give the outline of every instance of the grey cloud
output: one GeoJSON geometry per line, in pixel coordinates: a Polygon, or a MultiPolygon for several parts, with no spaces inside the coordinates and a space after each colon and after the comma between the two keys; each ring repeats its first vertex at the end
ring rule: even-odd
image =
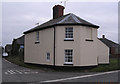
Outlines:
{"type": "MultiPolygon", "coordinates": [[[[37,26],[35,25],[38,21],[40,24],[49,20],[52,19],[52,7],[57,3],[53,2],[39,2],[41,3],[35,2],[36,3],[30,2],[23,2],[15,3],[9,2],[7,3],[3,3],[3,7],[2,11],[3,17],[2,15],[3,22],[2,20],[3,28],[3,45],[5,45],[7,43],[11,43],[12,39],[21,36],[24,31],[31,29],[31,28],[37,26]],[[5,36],[8,35],[10,36],[5,36]]],[[[101,36],[103,31],[108,37],[115,41],[118,41],[115,39],[117,39],[116,35],[117,35],[117,15],[117,3],[101,3],[93,2],[88,3],[74,2],[68,2],[65,9],[65,14],[68,13],[73,13],[84,19],[89,21],[90,22],[97,24],[101,27],[100,28],[98,32],[100,32],[98,36],[101,36]]]]}

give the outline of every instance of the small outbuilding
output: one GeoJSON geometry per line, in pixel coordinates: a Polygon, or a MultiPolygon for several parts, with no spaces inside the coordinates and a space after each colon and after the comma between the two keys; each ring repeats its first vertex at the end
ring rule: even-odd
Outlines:
{"type": "Polygon", "coordinates": [[[12,54],[16,56],[19,55],[19,51],[21,46],[24,46],[24,35],[16,39],[13,39],[12,46],[12,54]]]}
{"type": "Polygon", "coordinates": [[[119,52],[118,48],[120,48],[120,45],[119,44],[112,41],[106,38],[104,34],[102,38],[99,38],[105,45],[109,47],[109,52],[110,58],[115,58],[119,56],[120,56],[120,52],[119,52]]]}

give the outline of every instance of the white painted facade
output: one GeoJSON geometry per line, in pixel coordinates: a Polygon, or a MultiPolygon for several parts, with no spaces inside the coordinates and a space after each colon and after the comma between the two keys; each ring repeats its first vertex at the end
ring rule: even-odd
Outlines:
{"type": "Polygon", "coordinates": [[[100,64],[108,64],[109,62],[109,48],[105,45],[99,40],[98,41],[97,34],[97,28],[95,28],[84,26],[55,26],[55,35],[54,32],[54,28],[48,28],[43,30],[39,30],[39,43],[36,44],[35,42],[36,40],[36,32],[37,31],[26,34],[25,35],[25,51],[24,62],[29,63],[41,64],[50,65],[54,65],[54,34],[55,36],[55,64],[56,66],[92,66],[100,64]],[[73,40],[75,41],[64,41],[65,37],[65,28],[68,27],[73,27],[73,40]],[[69,65],[69,63],[66,65],[65,60],[65,49],[72,49],[73,51],[72,60],[72,64],[74,65],[69,65]],[[48,61],[46,57],[46,56],[49,51],[50,55],[50,60],[48,61]]]}

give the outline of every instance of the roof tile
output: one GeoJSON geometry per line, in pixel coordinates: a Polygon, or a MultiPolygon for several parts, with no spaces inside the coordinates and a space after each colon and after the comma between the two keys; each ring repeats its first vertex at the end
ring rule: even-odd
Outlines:
{"type": "Polygon", "coordinates": [[[55,19],[49,20],[49,21],[42,24],[36,27],[25,32],[24,33],[24,34],[32,32],[40,29],[44,29],[45,27],[49,27],[57,25],[68,25],[72,24],[70,25],[74,24],[77,25],[90,26],[95,28],[99,28],[99,26],[93,24],[84,20],[77,16],[71,13],[68,14],[55,19]]]}

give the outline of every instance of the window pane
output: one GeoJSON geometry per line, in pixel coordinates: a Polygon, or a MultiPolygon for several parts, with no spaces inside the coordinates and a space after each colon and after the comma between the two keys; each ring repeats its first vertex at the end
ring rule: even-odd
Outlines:
{"type": "Polygon", "coordinates": [[[50,53],[47,53],[47,58],[45,59],[50,60],[50,53]]]}
{"type": "Polygon", "coordinates": [[[73,28],[66,28],[65,31],[65,38],[73,38],[73,28]]]}
{"type": "Polygon", "coordinates": [[[73,52],[72,54],[73,50],[69,49],[68,49],[66,50],[65,51],[65,62],[72,62],[72,58],[73,52]]]}
{"type": "Polygon", "coordinates": [[[39,32],[36,32],[36,41],[39,41],[39,32]]]}

